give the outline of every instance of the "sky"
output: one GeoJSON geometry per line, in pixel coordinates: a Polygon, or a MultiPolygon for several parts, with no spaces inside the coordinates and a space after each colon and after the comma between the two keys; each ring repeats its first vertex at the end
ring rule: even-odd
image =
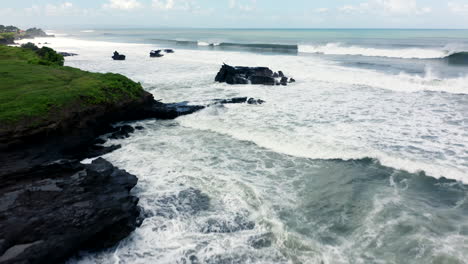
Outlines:
{"type": "Polygon", "coordinates": [[[0,24],[16,25],[22,27],[38,26],[43,27],[153,27],[235,28],[468,28],[468,0],[310,0],[157,0],[0,0],[0,24]]]}

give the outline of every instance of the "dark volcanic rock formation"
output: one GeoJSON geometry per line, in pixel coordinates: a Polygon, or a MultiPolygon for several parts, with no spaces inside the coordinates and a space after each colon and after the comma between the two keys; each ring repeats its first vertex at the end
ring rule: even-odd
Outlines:
{"type": "Polygon", "coordinates": [[[126,56],[122,54],[120,54],[116,51],[115,51],[112,57],[113,60],[125,60],[126,58],[126,56]]]}
{"type": "Polygon", "coordinates": [[[58,54],[62,55],[64,57],[76,56],[79,55],[75,53],[63,52],[58,52],[58,54]]]}
{"type": "Polygon", "coordinates": [[[243,84],[266,85],[288,85],[288,79],[281,70],[277,73],[273,71],[266,67],[245,67],[237,66],[235,67],[224,64],[221,68],[216,77],[215,80],[217,82],[232,84],[243,84]]]}
{"type": "Polygon", "coordinates": [[[162,50],[154,50],[150,52],[150,57],[162,57],[165,55],[161,54],[162,50]]]}
{"type": "Polygon", "coordinates": [[[95,250],[112,246],[125,237],[137,227],[139,213],[138,198],[132,196],[128,193],[137,184],[137,178],[133,175],[118,169],[100,157],[89,165],[83,165],[75,161],[64,160],[42,166],[36,167],[29,171],[2,178],[2,183],[0,201],[0,263],[55,263],[65,260],[79,249],[95,250]]]}

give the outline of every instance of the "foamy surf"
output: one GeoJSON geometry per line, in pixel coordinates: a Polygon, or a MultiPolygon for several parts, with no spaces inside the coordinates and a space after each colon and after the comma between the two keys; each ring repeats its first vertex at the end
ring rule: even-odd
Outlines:
{"type": "MultiPolygon", "coordinates": [[[[134,192],[139,197],[145,219],[142,226],[116,247],[103,252],[84,253],[69,262],[74,263],[288,263],[334,264],[339,263],[430,263],[461,263],[468,258],[466,243],[468,191],[466,187],[467,151],[466,117],[468,101],[465,74],[458,77],[448,76],[430,64],[412,71],[388,72],[384,70],[349,67],[323,56],[291,56],[250,52],[197,48],[183,49],[175,45],[176,52],[159,60],[150,59],[147,52],[158,45],[86,41],[77,39],[58,38],[47,40],[51,46],[61,51],[73,51],[81,55],[66,58],[66,65],[91,71],[121,73],[139,82],[158,99],[168,102],[185,101],[203,104],[217,98],[244,96],[259,98],[267,102],[262,105],[231,105],[210,107],[198,113],[171,121],[147,120],[129,124],[144,126],[127,139],[111,140],[105,144],[121,144],[122,148],[104,157],[120,168],[138,176],[139,182],[134,192]],[[213,79],[223,62],[234,65],[263,66],[281,70],[298,81],[286,87],[241,85],[237,86],[215,83],[213,79]],[[110,56],[114,49],[127,55],[126,62],[111,61],[110,56]]],[[[164,42],[164,46],[179,44],[164,42]]]]}
{"type": "Polygon", "coordinates": [[[339,43],[329,43],[325,45],[299,45],[299,52],[306,53],[313,53],[329,55],[355,55],[360,56],[383,57],[393,58],[412,59],[439,59],[448,57],[456,53],[462,52],[465,50],[450,50],[445,48],[437,49],[415,48],[393,49],[377,48],[357,46],[349,46],[339,43]]]}

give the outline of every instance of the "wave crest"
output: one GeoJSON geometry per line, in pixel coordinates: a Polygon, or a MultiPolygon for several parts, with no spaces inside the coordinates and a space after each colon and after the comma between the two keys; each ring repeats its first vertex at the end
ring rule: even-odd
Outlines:
{"type": "Polygon", "coordinates": [[[412,59],[440,59],[449,57],[458,54],[464,54],[468,56],[467,52],[463,52],[463,50],[453,48],[449,46],[439,49],[413,48],[395,49],[391,49],[356,46],[346,46],[341,43],[330,43],[323,45],[299,45],[299,52],[304,53],[310,53],[330,55],[354,55],[358,56],[381,57],[395,58],[412,59]]]}

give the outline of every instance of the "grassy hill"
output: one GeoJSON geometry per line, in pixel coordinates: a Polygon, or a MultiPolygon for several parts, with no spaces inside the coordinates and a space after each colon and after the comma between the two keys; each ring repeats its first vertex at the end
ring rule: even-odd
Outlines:
{"type": "Polygon", "coordinates": [[[134,82],[122,75],[109,73],[105,74],[88,72],[73,68],[63,66],[63,57],[51,49],[47,48],[38,49],[34,48],[24,48],[0,46],[0,131],[19,124],[24,125],[36,126],[42,122],[60,118],[60,113],[81,107],[97,104],[111,104],[126,99],[140,97],[144,92],[140,84],[134,82]]]}

